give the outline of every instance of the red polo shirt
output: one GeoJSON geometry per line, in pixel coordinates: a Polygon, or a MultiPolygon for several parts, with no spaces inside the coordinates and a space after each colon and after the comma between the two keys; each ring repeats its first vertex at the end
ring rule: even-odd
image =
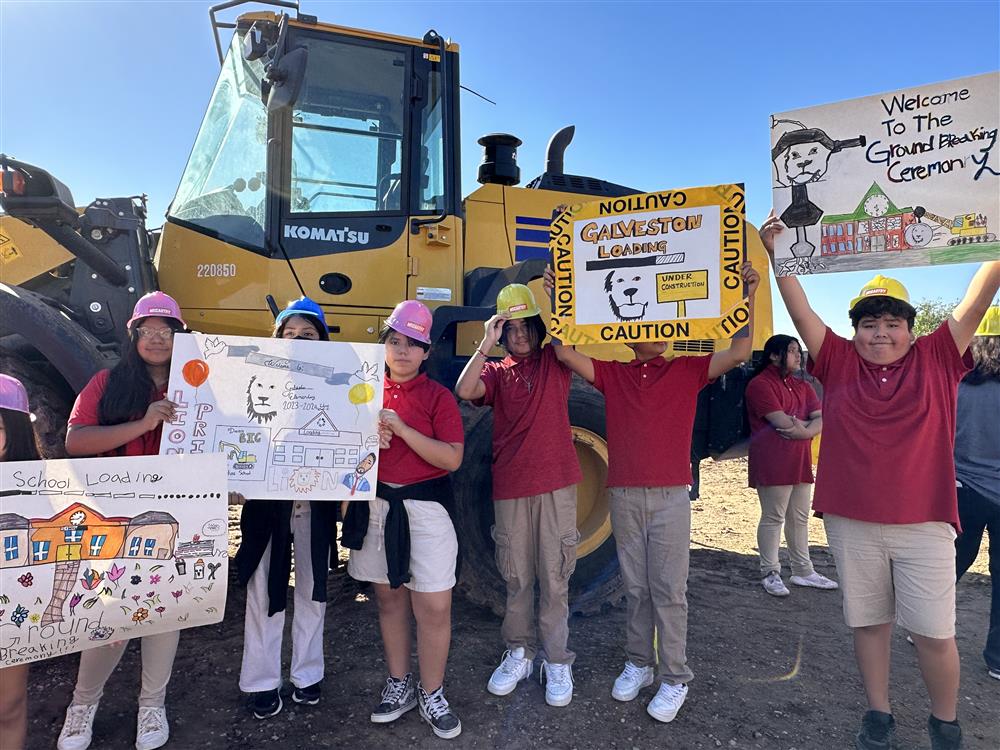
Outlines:
{"type": "Polygon", "coordinates": [[[582,477],[569,423],[568,407],[571,373],[556,357],[551,345],[546,345],[538,352],[526,358],[505,357],[501,362],[487,362],[480,377],[486,387],[486,395],[474,403],[493,407],[493,485],[494,500],[520,498],[549,492],[578,483],[582,477]]]}
{"type": "Polygon", "coordinates": [[[820,401],[811,385],[792,374],[782,377],[778,368],[772,364],[749,382],[745,394],[751,432],[749,448],[749,463],[748,478],[750,487],[790,485],[814,482],[811,464],[811,440],[789,440],[782,437],[764,416],[770,413],[779,411],[807,422],[810,414],[820,410],[820,401]]]}
{"type": "MultiPolygon", "coordinates": [[[[68,420],[68,426],[100,426],[99,415],[99,404],[107,386],[110,370],[98,371],[78,395],[68,420]]],[[[114,450],[99,455],[105,456],[125,456],[158,455],[162,428],[162,421],[156,428],[114,450]]],[[[151,394],[150,403],[166,398],[167,385],[165,383],[162,389],[157,389],[151,394]]],[[[145,412],[136,418],[141,419],[145,412]]]]}
{"type": "Polygon", "coordinates": [[[607,486],[669,487],[691,484],[691,444],[698,392],[709,382],[708,371],[711,355],[668,359],[658,357],[646,362],[635,360],[628,362],[593,360],[595,375],[594,386],[605,395],[609,462],[607,486]]]}
{"type": "Polygon", "coordinates": [[[905,357],[885,366],[868,362],[859,355],[852,342],[827,329],[821,349],[810,370],[824,385],[823,415],[824,425],[813,506],[818,511],[869,522],[899,524],[943,521],[959,527],[953,456],[958,382],[973,365],[971,354],[958,352],[946,321],[935,332],[918,338],[905,357]]]}
{"type": "MultiPolygon", "coordinates": [[[[383,408],[395,410],[407,425],[424,435],[446,443],[465,443],[462,419],[455,399],[451,392],[424,374],[419,374],[415,379],[402,383],[396,383],[386,376],[383,394],[383,408]]],[[[380,451],[378,477],[380,481],[396,484],[407,485],[443,476],[449,472],[425,461],[400,436],[393,436],[389,448],[380,451]]]]}

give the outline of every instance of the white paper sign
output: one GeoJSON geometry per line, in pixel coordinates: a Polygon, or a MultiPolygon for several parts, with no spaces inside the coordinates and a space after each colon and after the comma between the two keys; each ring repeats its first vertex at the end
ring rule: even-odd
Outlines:
{"type": "Polygon", "coordinates": [[[200,334],[175,335],[167,397],[178,404],[178,418],[163,428],[160,453],[222,453],[226,458],[230,489],[253,499],[364,500],[374,499],[378,456],[377,415],[382,406],[384,347],[380,345],[200,334]]]}
{"type": "Polygon", "coordinates": [[[102,458],[0,463],[0,668],[79,651],[116,641],[218,622],[223,618],[228,578],[226,468],[221,455],[102,458]]]}
{"type": "Polygon", "coordinates": [[[778,114],[772,117],[772,165],[774,210],[789,228],[776,238],[775,249],[777,273],[787,275],[935,265],[1000,259],[1000,146],[997,142],[1000,123],[1000,72],[976,76],[778,114]]]}

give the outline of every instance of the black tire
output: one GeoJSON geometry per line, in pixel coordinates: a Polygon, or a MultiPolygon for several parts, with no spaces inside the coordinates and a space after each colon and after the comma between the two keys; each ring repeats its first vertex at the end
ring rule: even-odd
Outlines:
{"type": "MultiPolygon", "coordinates": [[[[464,464],[453,476],[456,500],[456,511],[463,557],[461,573],[457,589],[468,600],[490,609],[499,616],[505,611],[506,586],[496,567],[492,530],[494,519],[492,496],[492,410],[475,408],[463,403],[462,410],[466,431],[464,464]]],[[[570,612],[586,615],[596,614],[611,606],[619,606],[625,597],[613,535],[609,536],[595,550],[578,559],[576,569],[570,580],[570,612]]],[[[603,395],[575,377],[569,398],[570,423],[597,436],[602,440],[606,439],[606,432],[603,395]]],[[[604,486],[595,488],[597,492],[604,493],[604,486]]]]}
{"type": "Polygon", "coordinates": [[[58,458],[65,457],[65,435],[67,421],[73,401],[73,393],[58,375],[46,373],[43,367],[30,363],[22,357],[6,349],[0,349],[0,372],[16,378],[22,382],[28,393],[30,409],[35,418],[34,426],[44,458],[58,458]]]}

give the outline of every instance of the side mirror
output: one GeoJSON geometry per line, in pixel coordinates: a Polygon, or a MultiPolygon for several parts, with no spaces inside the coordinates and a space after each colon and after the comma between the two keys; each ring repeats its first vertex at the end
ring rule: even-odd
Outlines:
{"type": "Polygon", "coordinates": [[[305,75],[308,56],[308,50],[302,46],[282,54],[278,60],[269,66],[266,75],[270,83],[266,105],[269,112],[275,112],[291,107],[297,101],[305,75]]]}

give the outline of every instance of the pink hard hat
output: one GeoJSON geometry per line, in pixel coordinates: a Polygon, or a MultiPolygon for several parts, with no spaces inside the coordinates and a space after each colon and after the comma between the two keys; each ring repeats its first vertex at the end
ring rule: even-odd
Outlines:
{"type": "Polygon", "coordinates": [[[433,316],[429,309],[421,302],[414,300],[405,300],[397,305],[386,320],[386,324],[389,328],[428,345],[432,342],[430,337],[433,320],[433,316]]]}
{"type": "Polygon", "coordinates": [[[0,408],[22,412],[30,415],[28,399],[27,393],[22,383],[17,379],[4,374],[0,374],[0,408]]]}
{"type": "Polygon", "coordinates": [[[182,326],[187,327],[182,317],[178,303],[170,296],[161,291],[157,291],[146,294],[137,301],[132,316],[127,323],[126,327],[130,329],[135,321],[143,318],[152,316],[176,319],[182,326]]]}

